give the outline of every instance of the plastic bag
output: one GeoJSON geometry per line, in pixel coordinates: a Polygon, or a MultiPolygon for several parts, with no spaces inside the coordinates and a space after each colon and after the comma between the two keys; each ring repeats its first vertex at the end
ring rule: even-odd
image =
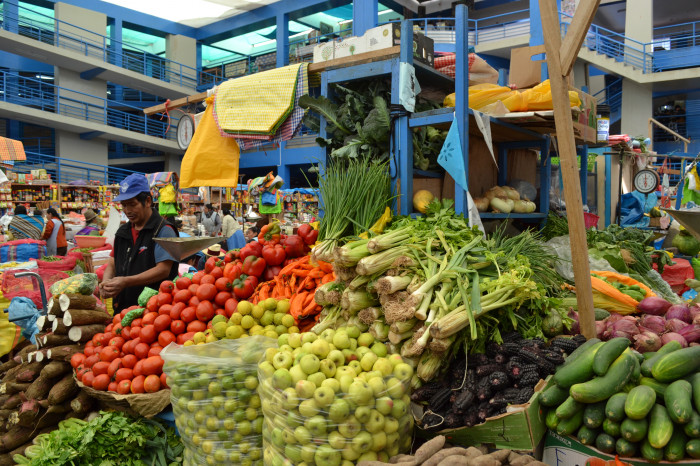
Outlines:
{"type": "MultiPolygon", "coordinates": [[[[568,235],[552,238],[544,244],[553,254],[557,255],[559,259],[555,265],[555,270],[560,276],[569,281],[574,282],[574,277],[573,270],[571,266],[571,258],[570,239],[568,235]]],[[[616,272],[607,260],[600,258],[596,258],[589,255],[590,270],[594,270],[616,272]]]]}
{"type": "Polygon", "coordinates": [[[174,187],[170,184],[169,184],[159,189],[159,196],[160,194],[159,201],[161,203],[168,203],[173,204],[177,202],[177,195],[174,187]]]}
{"type": "Polygon", "coordinates": [[[259,336],[253,336],[237,340],[220,340],[203,345],[183,346],[170,344],[159,354],[165,362],[163,369],[167,377],[167,382],[171,389],[171,401],[177,427],[185,447],[183,466],[216,465],[263,465],[262,439],[263,419],[260,396],[255,392],[258,385],[257,364],[267,349],[275,346],[275,339],[259,336]]]}
{"type": "Polygon", "coordinates": [[[76,265],[77,259],[82,259],[82,255],[78,256],[75,254],[67,254],[63,259],[56,261],[46,261],[38,259],[36,261],[39,268],[43,270],[70,271],[74,269],[76,265]]]}
{"type": "Polygon", "coordinates": [[[145,287],[138,297],[137,302],[140,307],[145,307],[151,297],[158,295],[158,291],[148,287],[145,287]]]}
{"type": "Polygon", "coordinates": [[[5,297],[11,300],[16,297],[25,297],[31,299],[38,309],[43,307],[40,290],[35,279],[31,276],[17,277],[15,275],[20,272],[29,271],[36,273],[41,277],[46,292],[47,300],[50,296],[50,288],[53,284],[70,277],[64,272],[53,270],[45,270],[37,268],[26,270],[19,269],[3,272],[2,277],[2,290],[5,297]]]}
{"type": "Polygon", "coordinates": [[[28,261],[31,259],[41,259],[45,254],[45,247],[46,243],[44,241],[27,239],[21,239],[3,243],[0,247],[0,262],[12,262],[10,261],[23,262],[28,261]]]}
{"type": "Polygon", "coordinates": [[[377,460],[387,462],[390,457],[409,450],[412,440],[413,417],[409,411],[410,403],[409,392],[413,369],[398,355],[380,358],[377,354],[386,354],[386,348],[368,333],[360,334],[356,328],[348,328],[347,331],[327,329],[319,337],[312,332],[279,337],[278,344],[287,344],[292,348],[299,348],[309,342],[311,354],[300,349],[296,358],[290,347],[266,351],[266,360],[259,364],[260,394],[264,416],[263,439],[265,464],[339,465],[345,461],[355,463],[365,460],[377,460]],[[355,346],[362,359],[347,362],[340,348],[347,349],[355,346]]]}
{"type": "MultiPolygon", "coordinates": [[[[546,80],[532,88],[524,90],[522,93],[526,101],[528,111],[543,110],[553,110],[552,94],[549,80],[546,80]]],[[[580,106],[581,101],[577,91],[568,91],[569,98],[571,107],[580,106]]]]}
{"type": "Polygon", "coordinates": [[[93,273],[85,273],[73,276],[55,283],[50,288],[50,292],[53,297],[61,294],[74,294],[91,295],[94,293],[98,283],[97,275],[93,273]]]}

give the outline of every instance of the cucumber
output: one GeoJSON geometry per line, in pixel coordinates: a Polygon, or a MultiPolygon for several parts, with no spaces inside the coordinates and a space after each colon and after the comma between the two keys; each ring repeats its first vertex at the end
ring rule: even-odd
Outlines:
{"type": "Polygon", "coordinates": [[[645,361],[644,355],[643,354],[638,352],[635,350],[631,350],[631,352],[637,359],[640,363],[640,364],[645,361]]]}
{"type": "Polygon", "coordinates": [[[687,424],[684,425],[684,432],[688,437],[693,438],[700,438],[700,415],[697,411],[693,410],[690,420],[687,424]]]}
{"type": "Polygon", "coordinates": [[[594,308],[594,312],[595,320],[598,321],[604,320],[606,318],[610,316],[609,312],[603,309],[598,308],[594,308]]]}
{"type": "Polygon", "coordinates": [[[601,343],[603,343],[597,338],[593,338],[588,340],[577,348],[570,354],[566,358],[564,363],[562,367],[569,365],[575,361],[585,353],[586,353],[588,349],[601,343]]]}
{"type": "Polygon", "coordinates": [[[693,398],[695,409],[700,413],[700,373],[692,374],[688,380],[691,384],[693,388],[693,398]]]}
{"type": "Polygon", "coordinates": [[[572,397],[568,397],[563,403],[556,408],[556,415],[561,419],[569,419],[584,408],[584,404],[576,401],[572,397]]]}
{"type": "Polygon", "coordinates": [[[651,410],[648,432],[648,439],[650,444],[655,448],[664,448],[670,440],[672,435],[674,426],[664,406],[657,404],[651,410]]]}
{"type": "Polygon", "coordinates": [[[639,381],[639,384],[651,387],[656,393],[656,397],[658,401],[663,401],[668,384],[663,383],[656,380],[650,377],[646,377],[642,376],[639,381]]]}
{"type": "Polygon", "coordinates": [[[645,361],[655,356],[658,353],[655,351],[651,352],[649,352],[643,353],[643,357],[645,361]]]}
{"type": "Polygon", "coordinates": [[[623,457],[633,457],[636,452],[636,444],[627,440],[623,438],[619,438],[616,442],[616,446],[615,450],[617,454],[623,457]]]}
{"type": "Polygon", "coordinates": [[[615,438],[604,432],[600,432],[597,437],[595,444],[596,448],[602,452],[607,453],[611,453],[615,451],[615,438]]]}
{"type": "Polygon", "coordinates": [[[640,385],[633,388],[628,394],[624,407],[626,415],[631,419],[636,420],[640,420],[645,418],[651,410],[655,403],[656,399],[656,392],[651,387],[640,385]]]}
{"type": "Polygon", "coordinates": [[[610,419],[606,419],[603,423],[603,431],[609,435],[618,438],[621,434],[621,426],[620,422],[614,421],[610,419]]]}
{"type": "Polygon", "coordinates": [[[596,429],[600,427],[605,419],[605,402],[600,402],[598,403],[585,405],[584,414],[583,424],[591,429],[596,429]]]}
{"type": "Polygon", "coordinates": [[[700,369],[700,346],[692,346],[674,351],[659,358],[652,366],[652,376],[657,380],[663,382],[671,382],[682,378],[689,374],[696,372],[700,369]]]}
{"type": "Polygon", "coordinates": [[[692,399],[692,386],[687,380],[677,380],[669,385],[664,396],[667,411],[672,421],[678,424],[685,424],[689,422],[693,411],[691,397],[692,399]]]}
{"type": "Polygon", "coordinates": [[[625,413],[624,409],[626,401],[628,395],[625,393],[616,393],[608,399],[605,408],[605,414],[607,418],[613,421],[620,422],[625,418],[625,413]]]}
{"type": "Polygon", "coordinates": [[[614,394],[620,391],[631,377],[636,363],[635,357],[630,354],[625,352],[616,359],[610,367],[606,375],[599,377],[584,383],[579,383],[570,387],[570,395],[577,401],[585,403],[593,403],[605,400],[609,398],[614,394]]]}
{"type": "Polygon", "coordinates": [[[648,428],[648,422],[646,418],[639,420],[635,420],[627,418],[621,424],[620,428],[622,437],[631,442],[638,442],[642,440],[647,436],[648,428]]]}
{"type": "Polygon", "coordinates": [[[646,438],[642,443],[640,449],[642,457],[648,461],[654,463],[656,463],[663,460],[664,453],[663,449],[656,448],[652,446],[646,438]]]}
{"type": "Polygon", "coordinates": [[[556,428],[556,432],[560,435],[571,435],[578,431],[582,424],[583,416],[583,410],[580,410],[570,418],[560,420],[556,428]]]}
{"type": "Polygon", "coordinates": [[[594,445],[598,434],[597,430],[588,428],[584,425],[581,426],[576,435],[576,436],[581,443],[585,445],[594,445]]]}
{"type": "Polygon", "coordinates": [[[652,377],[652,368],[655,362],[660,358],[665,355],[682,348],[681,344],[676,341],[671,341],[654,353],[654,356],[647,359],[642,363],[641,372],[644,377],[652,377]]]}
{"type": "Polygon", "coordinates": [[[561,387],[566,388],[570,387],[575,384],[585,382],[591,379],[594,375],[592,367],[596,352],[604,343],[600,342],[588,347],[584,352],[572,362],[559,367],[553,378],[554,382],[561,387]]]}
{"type": "Polygon", "coordinates": [[[667,461],[673,462],[682,460],[685,454],[687,441],[687,438],[681,428],[677,427],[674,430],[670,440],[664,449],[664,456],[667,461]]]}
{"type": "Polygon", "coordinates": [[[592,367],[595,374],[601,376],[605,375],[610,365],[630,346],[630,340],[624,337],[617,337],[605,342],[598,350],[595,355],[592,367]]]}
{"type": "Polygon", "coordinates": [[[556,384],[552,384],[552,385],[541,393],[540,398],[540,404],[547,407],[553,407],[558,406],[566,400],[569,396],[569,392],[568,388],[562,388],[556,384]]]}
{"type": "MultiPolygon", "coordinates": [[[[641,377],[641,362],[638,356],[635,361],[635,364],[632,375],[630,378],[630,382],[636,385],[641,377]]],[[[634,353],[632,354],[637,355],[641,356],[639,353],[634,353]]]]}
{"type": "Polygon", "coordinates": [[[686,453],[691,457],[695,459],[700,459],[700,439],[690,439],[686,444],[686,453]]]}
{"type": "Polygon", "coordinates": [[[545,418],[545,423],[547,427],[551,430],[556,430],[556,428],[560,420],[556,415],[556,411],[552,409],[553,410],[549,410],[545,418]]]}

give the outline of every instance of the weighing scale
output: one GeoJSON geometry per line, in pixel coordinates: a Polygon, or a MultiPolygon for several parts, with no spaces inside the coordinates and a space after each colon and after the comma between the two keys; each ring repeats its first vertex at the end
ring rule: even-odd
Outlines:
{"type": "Polygon", "coordinates": [[[221,237],[179,237],[177,238],[152,238],[156,243],[163,247],[164,250],[177,260],[180,261],[215,244],[219,243],[223,240],[221,237]]]}
{"type": "Polygon", "coordinates": [[[636,173],[634,177],[633,184],[635,189],[641,193],[647,195],[657,190],[660,183],[660,179],[658,174],[656,171],[649,169],[643,169],[636,173]]]}

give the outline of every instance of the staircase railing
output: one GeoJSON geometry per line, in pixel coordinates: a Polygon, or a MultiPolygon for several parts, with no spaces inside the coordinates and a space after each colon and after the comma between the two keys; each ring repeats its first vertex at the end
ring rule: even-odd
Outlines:
{"type": "Polygon", "coordinates": [[[97,182],[102,185],[116,184],[132,173],[140,173],[134,171],[115,167],[107,166],[49,155],[30,152],[26,152],[27,160],[20,162],[15,162],[13,170],[17,172],[29,171],[33,169],[44,169],[51,175],[52,179],[59,183],[68,183],[83,180],[87,182],[97,182]]]}
{"type": "Polygon", "coordinates": [[[665,125],[653,118],[650,118],[648,123],[649,129],[649,137],[652,142],[652,147],[654,138],[653,135],[653,131],[654,125],[662,129],[684,143],[684,152],[688,153],[688,145],[691,141],[665,125]]]}

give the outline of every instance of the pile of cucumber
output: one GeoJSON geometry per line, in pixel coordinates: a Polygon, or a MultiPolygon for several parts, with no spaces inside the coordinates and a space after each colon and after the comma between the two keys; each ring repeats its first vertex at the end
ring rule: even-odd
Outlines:
{"type": "Polygon", "coordinates": [[[630,349],[628,338],[615,338],[605,342],[595,339],[589,340],[573,352],[557,370],[550,385],[540,394],[540,402],[545,409],[547,427],[561,435],[575,436],[582,444],[592,446],[605,453],[625,457],[641,457],[650,462],[667,461],[679,461],[685,458],[700,458],[700,355],[700,346],[682,348],[678,342],[672,341],[656,352],[640,354],[630,349]]]}

